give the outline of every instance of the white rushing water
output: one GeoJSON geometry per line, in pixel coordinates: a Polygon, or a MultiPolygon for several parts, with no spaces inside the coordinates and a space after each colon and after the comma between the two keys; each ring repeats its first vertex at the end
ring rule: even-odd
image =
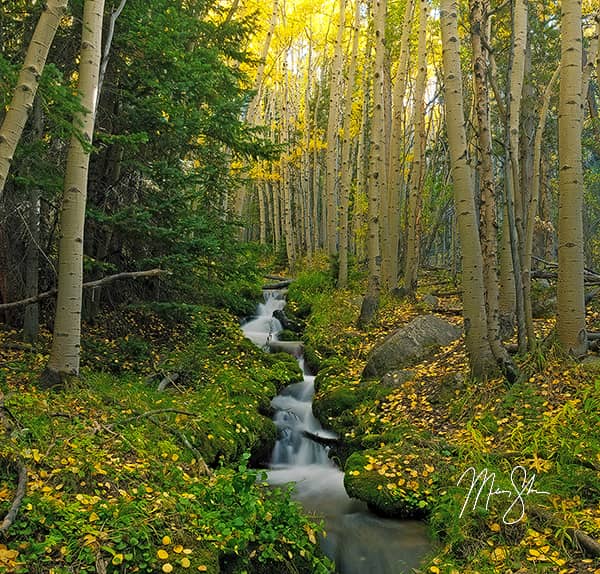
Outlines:
{"type": "MultiPolygon", "coordinates": [[[[274,421],[278,430],[278,438],[272,456],[268,480],[272,486],[295,482],[294,496],[306,510],[324,519],[327,536],[320,540],[322,549],[336,564],[336,569],[342,574],[401,574],[417,567],[430,548],[424,523],[417,521],[403,521],[380,518],[369,512],[365,503],[349,498],[343,486],[344,475],[329,459],[326,448],[305,436],[304,431],[327,438],[335,437],[334,433],[324,430],[312,411],[312,400],[314,393],[314,377],[305,369],[304,360],[300,358],[299,363],[303,371],[303,381],[287,386],[271,403],[275,411],[274,421]]],[[[280,292],[266,290],[265,303],[258,306],[256,317],[243,325],[244,334],[260,347],[267,349],[270,342],[277,340],[277,333],[282,330],[280,322],[272,317],[273,311],[285,308],[285,300],[280,292]]],[[[292,353],[295,345],[289,344],[292,353]]],[[[301,348],[300,342],[295,348],[301,348]]]]}

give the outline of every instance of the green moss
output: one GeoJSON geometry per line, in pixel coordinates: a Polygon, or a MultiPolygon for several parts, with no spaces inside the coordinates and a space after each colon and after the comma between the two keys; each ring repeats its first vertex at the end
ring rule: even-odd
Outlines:
{"type": "Polygon", "coordinates": [[[344,484],[349,496],[365,501],[374,512],[384,516],[402,518],[423,518],[428,514],[436,499],[437,486],[439,482],[439,470],[442,460],[436,450],[425,448],[416,449],[411,443],[396,444],[354,453],[346,460],[344,484]]]}

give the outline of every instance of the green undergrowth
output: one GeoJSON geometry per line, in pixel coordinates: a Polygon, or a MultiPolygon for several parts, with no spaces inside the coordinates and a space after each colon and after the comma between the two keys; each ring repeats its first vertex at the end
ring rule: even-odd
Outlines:
{"type": "MultiPolygon", "coordinates": [[[[600,563],[583,550],[574,538],[576,529],[600,540],[600,369],[596,361],[581,366],[550,350],[518,359],[523,377],[511,387],[503,379],[471,380],[463,340],[456,341],[427,360],[407,368],[398,378],[365,379],[362,374],[369,351],[389,334],[420,314],[431,312],[424,297],[431,290],[452,292],[453,286],[441,287],[439,276],[424,277],[415,303],[389,296],[382,298],[376,318],[365,332],[355,327],[362,299],[358,290],[336,290],[322,272],[303,274],[289,291],[290,307],[301,309],[310,302],[310,313],[305,315],[304,343],[321,359],[313,409],[322,423],[337,432],[343,442],[334,454],[345,469],[345,487],[351,496],[365,500],[374,511],[385,516],[427,519],[437,550],[424,565],[422,572],[472,573],[515,572],[600,572],[600,563]],[[480,477],[469,500],[467,496],[473,477],[480,477]]],[[[443,317],[457,323],[460,301],[447,296],[437,306],[450,311],[443,317]]],[[[538,321],[537,328],[544,336],[552,329],[551,318],[538,321]]],[[[587,317],[591,324],[598,321],[600,314],[592,309],[587,317]]]]}
{"type": "MultiPolygon", "coordinates": [[[[28,468],[27,489],[16,520],[0,543],[0,571],[33,574],[163,572],[261,573],[266,572],[330,572],[331,566],[316,547],[316,536],[322,527],[302,512],[286,490],[266,488],[262,471],[249,468],[267,462],[275,439],[275,428],[270,418],[270,400],[283,386],[302,378],[296,361],[286,355],[265,355],[242,336],[237,319],[225,311],[206,307],[163,306],[126,308],[84,329],[84,366],[80,380],[64,390],[42,391],[35,384],[47,358],[44,342],[37,351],[5,351],[0,369],[0,390],[4,401],[3,422],[10,427],[0,440],[0,516],[5,516],[15,496],[19,460],[28,468]]],[[[3,340],[14,341],[14,333],[2,332],[3,340]]]]}

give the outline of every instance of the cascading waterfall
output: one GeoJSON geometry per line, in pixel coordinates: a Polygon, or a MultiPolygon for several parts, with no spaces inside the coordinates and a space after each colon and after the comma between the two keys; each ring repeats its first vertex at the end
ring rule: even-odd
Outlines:
{"type": "MultiPolygon", "coordinates": [[[[417,521],[403,521],[380,518],[370,513],[364,503],[347,497],[343,484],[343,474],[330,460],[325,447],[306,436],[305,432],[330,439],[336,435],[323,429],[312,413],[312,400],[314,393],[314,376],[307,371],[301,353],[302,343],[286,343],[286,349],[297,357],[303,372],[303,381],[287,386],[271,403],[275,410],[274,421],[278,429],[278,438],[272,456],[268,480],[272,486],[295,482],[295,497],[308,512],[313,512],[324,518],[327,536],[320,541],[322,550],[336,563],[337,570],[342,574],[399,574],[417,567],[431,547],[426,534],[425,524],[417,521]]],[[[266,350],[277,345],[277,335],[282,329],[280,322],[273,317],[273,312],[285,308],[284,294],[277,290],[265,290],[265,302],[258,306],[256,316],[242,326],[245,335],[257,345],[266,350]]]]}

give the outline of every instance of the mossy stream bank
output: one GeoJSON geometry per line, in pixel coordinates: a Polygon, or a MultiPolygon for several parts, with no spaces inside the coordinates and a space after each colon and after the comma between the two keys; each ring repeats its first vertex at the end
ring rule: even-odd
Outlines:
{"type": "MultiPolygon", "coordinates": [[[[288,289],[289,309],[305,321],[304,340],[307,354],[319,366],[313,410],[323,425],[335,431],[343,439],[335,454],[344,470],[346,491],[383,516],[420,518],[426,521],[438,548],[422,571],[455,573],[494,572],[600,572],[600,565],[592,547],[581,546],[578,531],[584,532],[592,541],[600,539],[600,384],[597,363],[579,365],[561,358],[549,350],[547,356],[521,358],[519,365],[524,376],[512,386],[500,378],[486,381],[471,380],[461,338],[436,352],[429,358],[407,366],[393,377],[365,378],[362,374],[371,348],[388,335],[419,315],[432,312],[426,299],[427,279],[415,303],[385,296],[374,322],[365,331],[355,327],[361,300],[357,291],[333,289],[328,271],[302,274],[288,289]],[[465,503],[471,481],[469,467],[476,475],[484,471],[496,482],[488,487],[505,492],[487,497],[487,486],[479,499],[465,503]],[[521,483],[530,485],[519,496],[521,483]],[[458,484],[463,472],[468,477],[458,484]]],[[[455,312],[460,302],[447,297],[444,301],[452,321],[461,321],[455,312]]],[[[539,332],[545,335],[552,326],[546,320],[537,322],[539,332]]]]}

